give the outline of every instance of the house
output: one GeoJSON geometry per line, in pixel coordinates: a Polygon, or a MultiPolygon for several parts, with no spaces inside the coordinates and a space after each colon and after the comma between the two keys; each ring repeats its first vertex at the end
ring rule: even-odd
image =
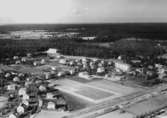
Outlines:
{"type": "Polygon", "coordinates": [[[11,74],[10,73],[6,73],[5,76],[7,78],[11,76],[11,74]]]}
{"type": "Polygon", "coordinates": [[[51,69],[52,71],[56,71],[56,67],[53,67],[52,65],[51,69]]]}
{"type": "Polygon", "coordinates": [[[27,100],[23,100],[22,103],[23,105],[28,107],[29,105],[29,101],[27,100]]]}
{"type": "Polygon", "coordinates": [[[29,100],[30,98],[31,97],[27,94],[24,94],[22,98],[22,100],[29,100]]]}
{"type": "Polygon", "coordinates": [[[35,60],[33,63],[33,66],[37,66],[38,64],[35,60]]]}
{"type": "Polygon", "coordinates": [[[41,64],[45,64],[46,63],[45,59],[43,59],[40,61],[41,64]]]}
{"type": "Polygon", "coordinates": [[[48,110],[55,110],[56,106],[54,102],[48,102],[47,107],[48,110]]]}
{"type": "Polygon", "coordinates": [[[21,62],[22,61],[18,60],[14,63],[17,64],[21,64],[21,62]]]}
{"type": "Polygon", "coordinates": [[[22,62],[26,62],[27,60],[27,58],[26,57],[22,57],[21,60],[22,62]]]}
{"type": "Polygon", "coordinates": [[[15,91],[16,89],[16,85],[14,84],[10,84],[12,85],[7,85],[7,90],[10,91],[15,91]]]}
{"type": "Polygon", "coordinates": [[[75,69],[73,69],[69,71],[70,75],[74,75],[76,73],[75,69]]]}
{"type": "Polygon", "coordinates": [[[67,61],[64,59],[60,59],[59,62],[61,64],[66,64],[67,61]]]}
{"type": "Polygon", "coordinates": [[[105,68],[104,67],[101,67],[97,68],[97,73],[100,74],[104,73],[105,72],[105,68]]]}
{"type": "Polygon", "coordinates": [[[39,98],[38,101],[38,106],[40,109],[43,105],[43,103],[42,99],[39,98]]]}
{"type": "Polygon", "coordinates": [[[13,59],[16,60],[20,58],[18,56],[14,56],[13,59]]]}
{"type": "Polygon", "coordinates": [[[31,53],[27,53],[26,55],[28,58],[32,57],[32,54],[31,53]]]}
{"type": "Polygon", "coordinates": [[[55,96],[51,93],[47,93],[46,98],[47,99],[53,99],[54,97],[55,96]]]}
{"type": "Polygon", "coordinates": [[[88,80],[92,80],[93,79],[89,74],[89,73],[85,71],[86,72],[81,72],[77,75],[80,77],[88,80]]]}
{"type": "Polygon", "coordinates": [[[13,114],[10,114],[8,118],[18,118],[18,116],[12,113],[13,114]]]}
{"type": "Polygon", "coordinates": [[[82,58],[82,63],[88,62],[87,61],[87,59],[86,58],[82,58]]]}
{"type": "Polygon", "coordinates": [[[20,88],[18,91],[18,95],[21,96],[25,95],[26,93],[26,88],[20,88]]]}
{"type": "Polygon", "coordinates": [[[131,67],[129,64],[124,63],[121,61],[115,61],[114,64],[115,62],[115,67],[116,69],[120,69],[121,71],[126,72],[130,71],[131,67]]]}
{"type": "Polygon", "coordinates": [[[66,75],[67,74],[63,71],[61,71],[57,73],[58,78],[59,77],[62,77],[66,75]]]}
{"type": "Polygon", "coordinates": [[[47,72],[45,72],[44,75],[45,75],[45,79],[50,79],[51,77],[51,73],[47,72]]]}
{"type": "Polygon", "coordinates": [[[124,79],[124,76],[114,75],[106,74],[104,78],[105,79],[113,81],[120,81],[123,77],[124,79]]]}
{"type": "Polygon", "coordinates": [[[14,77],[13,80],[15,82],[19,82],[20,81],[19,77],[14,77]]]}
{"type": "Polygon", "coordinates": [[[93,40],[97,37],[93,36],[91,37],[82,37],[82,40],[93,40]]]}
{"type": "Polygon", "coordinates": [[[74,61],[70,61],[69,64],[70,66],[74,66],[75,65],[74,61]]]}
{"type": "Polygon", "coordinates": [[[58,50],[56,49],[51,48],[46,51],[47,55],[51,57],[55,57],[55,56],[59,55],[58,52],[58,50]]]}
{"type": "Polygon", "coordinates": [[[50,48],[45,52],[48,54],[56,54],[57,53],[57,49],[50,48]]]}
{"type": "Polygon", "coordinates": [[[20,73],[19,72],[18,77],[23,77],[26,76],[22,73],[20,73]]]}
{"type": "Polygon", "coordinates": [[[39,86],[39,91],[44,92],[46,91],[46,87],[42,85],[39,86]]]}
{"type": "Polygon", "coordinates": [[[25,111],[24,107],[22,106],[18,106],[16,110],[18,114],[23,114],[25,111]]]}

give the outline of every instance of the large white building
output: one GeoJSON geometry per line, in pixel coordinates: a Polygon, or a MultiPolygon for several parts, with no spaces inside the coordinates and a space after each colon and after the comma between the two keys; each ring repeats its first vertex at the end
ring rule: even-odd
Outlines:
{"type": "Polygon", "coordinates": [[[58,49],[57,51],[57,49],[50,48],[45,52],[48,54],[57,54],[58,49]]]}
{"type": "Polygon", "coordinates": [[[92,37],[82,37],[83,40],[93,40],[97,37],[94,36],[90,36],[92,37]]]}

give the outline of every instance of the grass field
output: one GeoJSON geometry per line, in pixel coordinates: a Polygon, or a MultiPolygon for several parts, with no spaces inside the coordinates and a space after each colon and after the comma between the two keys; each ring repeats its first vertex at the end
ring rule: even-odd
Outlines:
{"type": "Polygon", "coordinates": [[[82,83],[72,80],[66,79],[62,79],[64,80],[60,80],[54,81],[54,79],[51,83],[51,85],[58,84],[60,85],[55,88],[57,88],[62,91],[69,94],[81,99],[83,99],[87,101],[92,103],[96,103],[101,102],[107,99],[112,99],[116,97],[119,97],[120,96],[118,92],[118,94],[112,91],[111,91],[104,89],[103,89],[89,85],[87,84],[89,83],[82,83]]]}
{"type": "Polygon", "coordinates": [[[94,88],[88,87],[83,87],[79,89],[75,92],[78,93],[80,95],[90,98],[94,100],[100,100],[114,95],[114,94],[100,90],[94,88]]]}
{"type": "Polygon", "coordinates": [[[109,80],[98,80],[100,81],[96,81],[88,83],[88,85],[90,85],[96,87],[102,88],[108,90],[108,91],[112,91],[119,94],[123,96],[126,95],[137,92],[138,91],[142,89],[138,88],[134,88],[130,87],[115,83],[109,80]]]}

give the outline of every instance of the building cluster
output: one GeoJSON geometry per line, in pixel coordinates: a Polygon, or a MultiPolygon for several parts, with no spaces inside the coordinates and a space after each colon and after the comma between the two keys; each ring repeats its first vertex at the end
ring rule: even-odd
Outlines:
{"type": "Polygon", "coordinates": [[[32,57],[32,55],[33,54],[29,53],[27,55],[22,57],[20,56],[14,56],[11,58],[6,58],[3,62],[3,64],[9,65],[12,64],[22,64],[34,66],[40,66],[46,64],[46,60],[44,58],[38,57],[40,58],[34,57],[36,58],[32,57]]]}
{"type": "Polygon", "coordinates": [[[132,68],[129,74],[133,76],[133,80],[134,79],[138,80],[137,79],[142,82],[142,81],[152,85],[155,84],[159,83],[160,81],[160,83],[166,81],[167,69],[167,60],[160,57],[141,57],[139,58],[134,58],[130,60],[128,60],[128,64],[129,62],[132,68]]]}
{"type": "MultiPolygon", "coordinates": [[[[56,55],[56,59],[57,58],[59,64],[67,66],[73,68],[68,71],[62,72],[61,70],[59,73],[61,72],[64,75],[77,75],[82,78],[89,80],[91,80],[95,78],[100,78],[109,79],[114,81],[119,80],[123,77],[123,73],[129,72],[131,70],[131,66],[128,64],[124,63],[121,61],[109,60],[93,58],[76,58],[65,56],[58,56],[58,59],[56,55]]],[[[53,69],[54,71],[54,68],[53,69]]]]}
{"type": "Polygon", "coordinates": [[[0,74],[1,78],[0,79],[0,84],[1,84],[0,88],[0,92],[1,96],[4,96],[8,98],[7,103],[1,108],[0,109],[0,117],[17,118],[26,118],[31,116],[38,112],[42,109],[52,110],[61,111],[68,111],[68,104],[66,100],[60,91],[54,87],[50,86],[48,82],[44,81],[46,79],[41,78],[28,74],[12,71],[2,71],[0,74]]]}
{"type": "MultiPolygon", "coordinates": [[[[109,60],[94,58],[85,58],[87,57],[80,58],[65,56],[58,53],[57,49],[49,49],[49,50],[45,52],[47,53],[49,57],[53,57],[56,61],[58,64],[63,65],[70,67],[70,69],[66,69],[66,70],[59,69],[58,70],[56,66],[51,66],[51,67],[50,71],[44,73],[46,79],[57,78],[57,79],[62,77],[78,75],[79,77],[84,78],[90,80],[94,78],[100,77],[106,79],[114,81],[116,81],[124,79],[132,79],[136,81],[139,81],[146,84],[147,85],[151,85],[162,82],[162,81],[166,81],[167,68],[166,65],[166,60],[158,57],[157,58],[153,58],[149,57],[148,58],[142,57],[138,57],[131,59],[127,61],[123,59],[119,55],[118,59],[113,59],[109,60]]],[[[50,60],[46,60],[44,56],[44,58],[34,58],[33,59],[32,54],[26,54],[28,55],[23,57],[15,56],[11,59],[6,58],[6,62],[9,64],[26,64],[34,66],[39,66],[47,64],[47,63],[50,60]]]]}

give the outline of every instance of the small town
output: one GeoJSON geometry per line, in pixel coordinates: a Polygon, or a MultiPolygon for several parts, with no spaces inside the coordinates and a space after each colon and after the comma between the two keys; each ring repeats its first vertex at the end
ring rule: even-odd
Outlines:
{"type": "Polygon", "coordinates": [[[0,118],[167,118],[167,11],[167,0],[0,0],[0,118]]]}
{"type": "Polygon", "coordinates": [[[75,56],[69,56],[60,54],[58,50],[51,48],[46,51],[34,54],[28,53],[23,57],[16,55],[10,58],[6,58],[3,65],[1,65],[1,89],[0,93],[1,117],[17,118],[30,117],[36,116],[41,118],[46,116],[40,116],[41,113],[48,114],[50,118],[49,112],[55,111],[54,114],[64,118],[79,117],[94,117],[98,116],[100,118],[105,118],[105,114],[112,113],[119,118],[162,118],[166,113],[167,105],[163,102],[167,97],[166,92],[167,94],[166,75],[167,69],[165,65],[167,61],[165,55],[160,56],[153,60],[142,62],[142,56],[127,62],[120,56],[116,59],[104,59],[75,56]],[[150,107],[150,102],[153,102],[150,107]]]}

